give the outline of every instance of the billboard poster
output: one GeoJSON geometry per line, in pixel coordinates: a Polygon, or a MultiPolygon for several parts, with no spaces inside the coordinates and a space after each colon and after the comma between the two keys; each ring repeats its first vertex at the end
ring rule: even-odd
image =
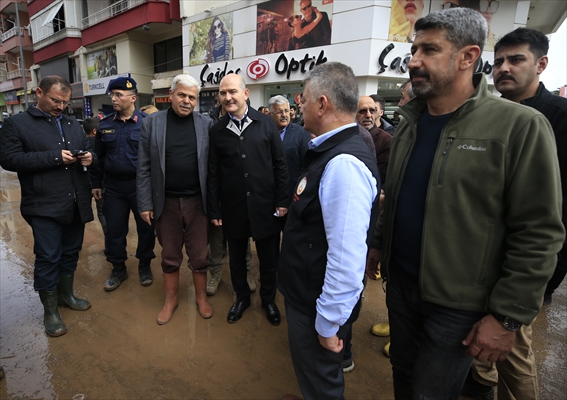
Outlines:
{"type": "Polygon", "coordinates": [[[90,53],[86,56],[87,62],[87,71],[88,79],[96,79],[110,76],[117,75],[117,66],[116,47],[114,46],[102,50],[90,53]]]}
{"type": "Polygon", "coordinates": [[[488,33],[484,51],[494,51],[494,46],[501,37],[514,29],[514,21],[516,13],[517,2],[513,1],[495,0],[432,0],[431,11],[440,10],[444,8],[459,7],[464,7],[471,8],[482,13],[488,24],[488,33]]]}
{"type": "Polygon", "coordinates": [[[232,51],[233,25],[233,13],[226,13],[221,15],[213,17],[190,24],[189,29],[189,62],[190,66],[229,60],[233,58],[232,51]]]}
{"type": "Polygon", "coordinates": [[[332,44],[331,39],[333,7],[333,0],[273,0],[257,5],[257,28],[256,55],[261,55],[328,45],[332,44]]]}
{"type": "Polygon", "coordinates": [[[392,0],[388,38],[388,41],[413,43],[415,22],[429,13],[430,5],[430,1],[426,0],[392,0]]]}
{"type": "Polygon", "coordinates": [[[488,34],[484,51],[493,51],[495,43],[504,35],[513,29],[516,10],[517,2],[492,0],[392,0],[391,7],[388,41],[413,43],[414,34],[414,27],[417,20],[431,12],[438,11],[449,8],[462,7],[470,8],[480,12],[484,17],[488,24],[488,34]]]}

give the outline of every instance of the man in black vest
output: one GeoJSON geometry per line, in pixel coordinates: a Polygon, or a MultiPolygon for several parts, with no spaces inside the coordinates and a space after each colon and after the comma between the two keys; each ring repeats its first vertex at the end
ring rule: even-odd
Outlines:
{"type": "Polygon", "coordinates": [[[341,364],[344,350],[343,341],[350,326],[358,316],[366,260],[368,236],[375,222],[380,188],[379,174],[374,156],[359,136],[355,118],[358,107],[358,84],[351,68],[341,63],[324,63],[310,71],[304,80],[305,88],[302,98],[305,129],[316,136],[310,143],[304,161],[304,169],[298,179],[284,232],[279,271],[279,288],[285,298],[289,343],[292,360],[300,388],[305,398],[343,399],[344,382],[341,364]]]}

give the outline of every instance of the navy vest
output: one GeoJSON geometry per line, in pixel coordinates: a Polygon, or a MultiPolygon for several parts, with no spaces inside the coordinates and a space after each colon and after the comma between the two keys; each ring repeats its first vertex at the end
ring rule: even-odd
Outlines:
{"type": "MultiPolygon", "coordinates": [[[[304,161],[304,168],[297,181],[298,183],[293,193],[293,200],[289,210],[283,236],[279,267],[279,288],[288,303],[301,312],[312,317],[316,317],[316,301],[322,291],[326,268],[328,246],[323,221],[322,211],[318,193],[321,177],[328,162],[339,154],[350,154],[364,163],[376,179],[378,192],[380,192],[380,175],[373,155],[358,133],[358,127],[355,126],[344,130],[329,138],[316,148],[307,152],[304,161]]],[[[379,194],[372,205],[371,219],[366,242],[369,246],[378,214],[379,194]]],[[[356,321],[361,304],[360,299],[347,323],[356,321]]]]}

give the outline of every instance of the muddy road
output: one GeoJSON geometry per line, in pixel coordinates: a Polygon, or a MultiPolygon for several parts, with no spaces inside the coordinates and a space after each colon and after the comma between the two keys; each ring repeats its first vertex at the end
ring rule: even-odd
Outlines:
{"type": "MultiPolygon", "coordinates": [[[[282,313],[282,324],[278,327],[269,325],[256,292],[252,297],[252,306],[236,324],[228,325],[226,316],[233,300],[226,257],[219,293],[209,299],[214,309],[214,316],[206,321],[197,313],[191,276],[185,264],[181,271],[179,307],[170,322],[163,326],[156,325],[156,317],[163,304],[163,282],[160,266],[160,246],[156,245],[156,258],[152,264],[155,280],[150,287],[141,287],[137,274],[137,261],[132,255],[127,262],[129,277],[117,290],[107,293],[102,288],[111,268],[104,258],[102,232],[97,220],[87,224],[84,243],[75,277],[75,293],[91,301],[93,307],[84,313],[60,307],[60,312],[69,332],[58,339],[45,336],[42,323],[43,311],[37,294],[33,289],[33,242],[31,230],[19,213],[19,185],[15,174],[0,170],[0,363],[7,375],[0,382],[0,398],[83,399],[279,399],[287,393],[300,394],[291,363],[287,341],[287,327],[282,297],[279,293],[276,301],[282,313]]],[[[371,324],[387,320],[381,282],[373,281],[366,288],[361,316],[354,326],[353,346],[355,370],[345,375],[347,399],[393,399],[390,362],[380,351],[389,339],[373,337],[369,332],[371,324]]],[[[534,343],[539,371],[541,399],[562,399],[567,391],[567,287],[565,282],[554,296],[553,304],[542,309],[534,328],[534,343]]],[[[129,255],[134,252],[136,241],[135,234],[128,237],[129,255]]],[[[258,280],[257,257],[253,255],[253,277],[258,280]]],[[[135,226],[131,223],[130,232],[135,232],[135,226]]]]}

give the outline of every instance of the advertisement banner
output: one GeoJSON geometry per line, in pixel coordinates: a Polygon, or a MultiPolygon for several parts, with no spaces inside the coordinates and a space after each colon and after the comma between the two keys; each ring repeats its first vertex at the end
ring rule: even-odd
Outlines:
{"type": "Polygon", "coordinates": [[[333,9],[333,0],[273,0],[257,5],[257,30],[256,55],[261,55],[328,45],[331,45],[331,32],[333,9]]]}
{"type": "Polygon", "coordinates": [[[201,64],[223,61],[227,61],[233,58],[232,48],[233,16],[231,12],[189,24],[189,43],[190,65],[203,65],[201,64]]]}
{"type": "Polygon", "coordinates": [[[106,94],[108,85],[111,80],[115,79],[119,76],[130,77],[129,73],[121,74],[104,78],[96,79],[89,80],[83,83],[83,90],[84,96],[89,96],[102,95],[106,94]]]}
{"type": "Polygon", "coordinates": [[[117,73],[117,66],[116,47],[114,46],[102,50],[90,53],[86,56],[87,62],[87,71],[88,79],[94,79],[116,75],[117,73]]]}

